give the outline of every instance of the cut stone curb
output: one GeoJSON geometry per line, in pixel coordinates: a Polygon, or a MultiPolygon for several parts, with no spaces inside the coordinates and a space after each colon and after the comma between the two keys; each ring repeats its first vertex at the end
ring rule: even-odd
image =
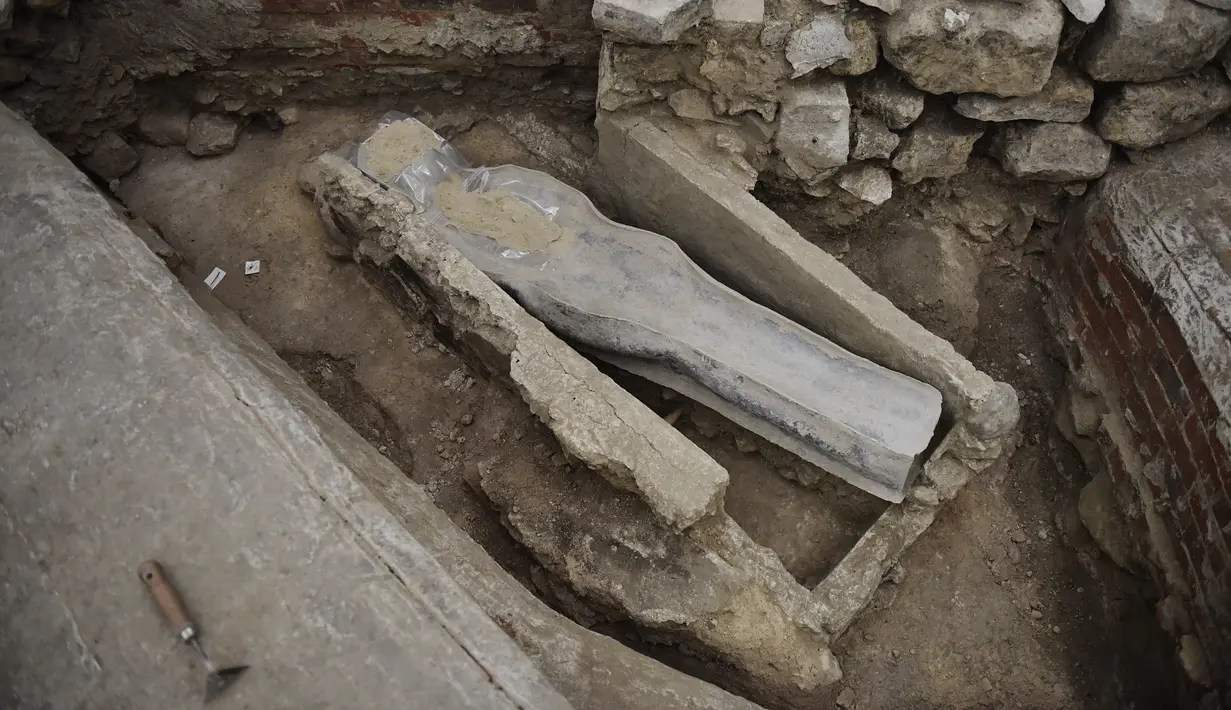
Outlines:
{"type": "Polygon", "coordinates": [[[656,514],[675,528],[686,528],[720,509],[728,478],[726,471],[687,439],[547,329],[456,250],[436,237],[433,230],[407,198],[379,187],[338,155],[325,155],[305,166],[300,183],[343,224],[345,232],[363,235],[381,249],[399,258],[416,273],[439,308],[437,315],[492,372],[508,377],[537,416],[555,433],[566,452],[597,471],[615,487],[639,494],[656,514]]]}

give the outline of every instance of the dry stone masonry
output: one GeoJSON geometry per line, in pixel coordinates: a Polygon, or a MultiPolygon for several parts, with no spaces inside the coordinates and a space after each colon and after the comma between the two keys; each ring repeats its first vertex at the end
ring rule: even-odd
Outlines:
{"type": "MultiPolygon", "coordinates": [[[[1085,190],[1081,185],[1102,175],[1117,156],[1159,146],[1197,133],[1231,107],[1227,64],[1231,17],[1224,0],[1021,0],[836,0],[823,4],[794,0],[701,3],[612,0],[595,5],[595,22],[604,32],[598,99],[599,111],[649,115],[723,174],[737,174],[745,189],[764,181],[828,203],[833,225],[846,225],[896,200],[892,196],[964,174],[975,154],[992,158],[1010,181],[1049,193],[1058,205],[1085,190]],[[638,29],[610,24],[615,15],[638,17],[638,29]]],[[[1061,213],[1059,207],[1031,211],[1029,218],[1055,222],[1061,213]]]]}

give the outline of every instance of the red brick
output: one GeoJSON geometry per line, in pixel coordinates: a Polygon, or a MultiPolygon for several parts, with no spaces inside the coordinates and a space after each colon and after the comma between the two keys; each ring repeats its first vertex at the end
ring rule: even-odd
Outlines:
{"type": "Polygon", "coordinates": [[[1198,470],[1189,453],[1183,434],[1183,424],[1176,420],[1174,416],[1162,417],[1160,429],[1170,454],[1177,468],[1176,474],[1182,483],[1185,490],[1193,487],[1198,477],[1198,470]]]}
{"type": "Polygon", "coordinates": [[[1188,391],[1176,369],[1169,360],[1161,359],[1152,361],[1152,368],[1156,377],[1161,385],[1168,400],[1179,413],[1187,413],[1193,411],[1193,407],[1188,391]]]}
{"type": "Polygon", "coordinates": [[[1186,496],[1188,507],[1188,516],[1199,537],[1203,537],[1208,528],[1208,513],[1205,489],[1199,477],[1193,483],[1186,496]]]}
{"type": "Polygon", "coordinates": [[[1204,379],[1195,360],[1189,352],[1184,352],[1180,358],[1175,361],[1176,369],[1187,390],[1192,406],[1203,421],[1210,422],[1218,418],[1219,414],[1217,406],[1205,383],[1204,379]]]}
{"type": "Polygon", "coordinates": [[[1148,314],[1173,360],[1176,361],[1189,351],[1189,347],[1172,315],[1159,295],[1155,293],[1145,305],[1148,314]]]}
{"type": "Polygon", "coordinates": [[[1184,424],[1184,435],[1193,459],[1199,469],[1207,476],[1216,479],[1218,475],[1218,463],[1216,459],[1204,426],[1200,418],[1195,414],[1186,418],[1184,424]]]}
{"type": "Polygon", "coordinates": [[[1130,361],[1133,365],[1135,378],[1150,407],[1150,411],[1157,417],[1174,417],[1183,416],[1185,412],[1175,412],[1162,386],[1153,372],[1141,358],[1135,358],[1130,361]]]}
{"type": "Polygon", "coordinates": [[[1149,323],[1146,312],[1139,300],[1136,290],[1130,281],[1118,259],[1111,259],[1107,269],[1103,273],[1112,292],[1121,303],[1121,311],[1135,323],[1139,322],[1145,324],[1149,323]]]}

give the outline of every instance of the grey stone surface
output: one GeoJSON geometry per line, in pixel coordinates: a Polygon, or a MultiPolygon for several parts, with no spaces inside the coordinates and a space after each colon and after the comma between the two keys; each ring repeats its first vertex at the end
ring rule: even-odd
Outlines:
{"type": "Polygon", "coordinates": [[[1117,565],[1129,571],[1139,570],[1141,560],[1134,541],[1136,536],[1116,501],[1115,486],[1106,471],[1101,471],[1081,489],[1078,500],[1078,512],[1082,523],[1103,552],[1117,565]]]}
{"type": "Polygon", "coordinates": [[[943,109],[938,109],[927,113],[908,130],[893,158],[892,167],[900,173],[903,183],[914,184],[926,178],[945,178],[954,176],[963,171],[974,144],[983,135],[984,129],[982,124],[954,115],[943,109]]]}
{"type": "Polygon", "coordinates": [[[865,113],[882,118],[889,129],[900,130],[910,125],[922,114],[925,103],[925,94],[897,77],[881,73],[863,80],[859,85],[856,104],[865,113]]]}
{"type": "Polygon", "coordinates": [[[0,0],[0,30],[5,30],[10,28],[12,24],[12,18],[16,0],[0,0]]]}
{"type": "Polygon", "coordinates": [[[995,0],[916,0],[888,19],[884,25],[881,43],[886,60],[900,70],[916,87],[931,93],[988,93],[1003,97],[1029,95],[1038,92],[1046,82],[1057,54],[1064,13],[1058,0],[1030,0],[1020,3],[995,0]]]}
{"type": "Polygon", "coordinates": [[[1093,23],[1102,13],[1105,7],[1106,0],[1061,0],[1066,8],[1073,17],[1082,22],[1088,24],[1093,23]]]}
{"type": "Polygon", "coordinates": [[[851,157],[855,160],[888,159],[899,144],[900,140],[898,136],[887,128],[881,119],[856,112],[853,117],[854,125],[851,157]]]}
{"type": "Polygon", "coordinates": [[[567,453],[598,471],[615,486],[641,495],[655,513],[672,526],[686,528],[719,509],[728,478],[725,470],[553,334],[475,266],[441,239],[405,196],[382,189],[337,155],[324,155],[304,169],[303,185],[337,216],[347,232],[364,232],[386,251],[394,253],[424,279],[440,307],[438,315],[462,342],[473,343],[492,372],[505,373],[538,417],[552,430],[567,453]]]}
{"type": "Polygon", "coordinates": [[[888,171],[878,166],[867,164],[854,165],[840,172],[836,179],[837,185],[847,192],[863,201],[876,205],[882,204],[892,196],[892,179],[888,171]]]}
{"type": "Polygon", "coordinates": [[[860,14],[850,13],[846,19],[846,35],[854,46],[849,58],[834,62],[829,68],[829,73],[840,76],[852,76],[865,74],[874,70],[879,59],[879,45],[873,18],[860,14]]]}
{"type": "Polygon", "coordinates": [[[191,117],[191,113],[187,107],[173,107],[169,106],[154,109],[142,115],[138,121],[138,131],[143,138],[153,144],[160,146],[183,145],[187,142],[191,117]]]}
{"type": "Polygon", "coordinates": [[[751,195],[697,161],[646,120],[633,117],[606,116],[599,121],[600,146],[597,158],[605,173],[603,183],[597,187],[639,225],[673,238],[703,265],[745,293],[855,353],[933,385],[942,392],[947,410],[972,419],[987,419],[981,433],[992,439],[1012,430],[1017,418],[1017,403],[1012,388],[996,383],[955,352],[951,344],[929,333],[856,277],[847,267],[807,241],[751,195]]]}
{"type": "Polygon", "coordinates": [[[984,121],[999,122],[1025,120],[1077,123],[1083,121],[1089,115],[1094,96],[1093,83],[1075,70],[1058,64],[1053,68],[1049,79],[1040,92],[1029,96],[1005,98],[984,94],[966,94],[959,96],[954,105],[954,111],[969,118],[984,121]]]}
{"type": "Polygon", "coordinates": [[[837,661],[827,647],[822,608],[794,580],[771,551],[754,543],[725,513],[712,516],[683,532],[667,529],[634,496],[613,492],[591,473],[539,468],[510,462],[492,462],[479,468],[481,487],[518,539],[546,566],[599,609],[612,609],[669,640],[682,641],[735,666],[728,679],[778,697],[802,697],[841,678],[837,661]]]}
{"type": "Polygon", "coordinates": [[[215,326],[115,214],[89,181],[28,126],[0,106],[0,269],[5,296],[1,307],[0,412],[6,444],[0,448],[0,557],[5,584],[0,592],[0,686],[23,707],[192,707],[200,702],[202,670],[159,616],[134,571],[146,557],[160,558],[184,593],[215,660],[253,666],[223,701],[247,707],[392,707],[411,697],[429,707],[485,708],[568,707],[513,643],[333,454],[319,432],[215,326]]]}
{"type": "Polygon", "coordinates": [[[844,83],[836,79],[822,79],[793,86],[783,92],[778,131],[774,143],[775,147],[792,170],[803,179],[808,180],[821,171],[846,164],[849,152],[850,108],[844,83]]]}
{"type": "Polygon", "coordinates": [[[775,49],[783,47],[786,43],[792,31],[792,25],[788,20],[776,19],[772,19],[765,22],[759,37],[761,47],[775,49]]]}
{"type": "Polygon", "coordinates": [[[300,117],[300,110],[298,106],[292,105],[287,105],[276,109],[275,114],[277,118],[283,126],[289,126],[299,123],[300,117]]]}
{"type": "Polygon", "coordinates": [[[668,98],[668,103],[676,116],[684,119],[706,121],[712,121],[716,118],[714,113],[709,94],[696,89],[689,88],[673,92],[668,98]]]}
{"type": "Polygon", "coordinates": [[[891,15],[895,13],[901,8],[902,0],[860,0],[864,5],[881,10],[887,14],[891,15]]]}
{"type": "Polygon", "coordinates": [[[816,69],[828,67],[840,59],[850,58],[856,50],[856,46],[848,37],[842,16],[836,10],[822,10],[816,14],[808,24],[796,30],[791,34],[786,46],[786,56],[793,70],[792,77],[799,77],[816,69]]]}
{"type": "Polygon", "coordinates": [[[311,391],[301,377],[288,367],[264,341],[200,286],[192,294],[236,345],[267,374],[280,391],[319,428],[323,440],[404,528],[412,533],[478,605],[503,629],[507,631],[546,678],[577,708],[640,710],[647,707],[686,710],[759,710],[758,705],[667,667],[609,637],[591,631],[559,615],[518,582],[437,507],[427,492],[378,452],[311,391]]]}
{"type": "Polygon", "coordinates": [[[206,112],[195,115],[189,123],[186,144],[187,151],[194,155],[203,157],[223,154],[234,148],[238,141],[241,126],[233,117],[223,114],[206,112]]]}
{"type": "Polygon", "coordinates": [[[1083,42],[1078,55],[1081,67],[1095,80],[1109,82],[1150,82],[1176,76],[1197,69],[1211,59],[1231,36],[1231,15],[1188,0],[1110,0],[1103,19],[1083,42]]]}
{"type": "Polygon", "coordinates": [[[1097,131],[1103,138],[1133,150],[1142,150],[1190,136],[1203,128],[1231,106],[1231,84],[1222,72],[1211,66],[1194,75],[1145,84],[1127,84],[1120,87],[1100,107],[1097,117],[1097,131]]]}
{"type": "Polygon", "coordinates": [[[676,40],[686,30],[694,26],[710,13],[710,4],[704,0],[596,0],[592,7],[592,17],[596,28],[636,43],[649,44],[662,44],[676,40]]]}
{"type": "Polygon", "coordinates": [[[88,170],[104,180],[110,180],[119,178],[131,171],[139,162],[139,157],[136,151],[118,134],[112,131],[108,131],[101,135],[94,143],[90,152],[83,158],[82,163],[88,170]]]}
{"type": "Polygon", "coordinates": [[[1111,147],[1085,124],[1021,122],[1009,124],[998,130],[993,140],[992,153],[1000,162],[1005,171],[1017,178],[1063,182],[1094,179],[1102,175],[1106,170],[1110,161],[1111,147]]]}
{"type": "Polygon", "coordinates": [[[742,25],[760,25],[765,19],[765,0],[711,0],[712,17],[715,22],[742,25]]]}

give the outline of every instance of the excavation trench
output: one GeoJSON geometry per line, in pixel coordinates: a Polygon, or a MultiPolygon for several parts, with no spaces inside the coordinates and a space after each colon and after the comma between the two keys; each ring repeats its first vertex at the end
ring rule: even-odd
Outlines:
{"type": "MultiPolygon", "coordinates": [[[[202,280],[217,266],[228,272],[212,294],[242,317],[354,429],[428,493],[442,510],[519,582],[563,613],[675,666],[769,703],[775,694],[724,668],[723,659],[700,648],[675,647],[673,637],[638,627],[609,604],[579,596],[512,537],[476,480],[479,467],[553,471],[582,478],[595,476],[563,453],[558,442],[516,393],[484,367],[473,351],[440,327],[408,268],[379,268],[361,256],[359,263],[346,259],[323,227],[314,204],[295,186],[298,166],[329,147],[362,137],[386,106],[373,105],[356,108],[322,107],[306,112],[298,125],[279,133],[250,131],[233,154],[201,162],[176,149],[144,146],[141,168],[123,181],[118,193],[132,214],[154,225],[186,261],[179,271],[184,280],[202,280]],[[259,273],[245,276],[236,266],[258,259],[259,273]]],[[[819,583],[889,505],[843,482],[669,390],[603,364],[602,370],[658,414],[670,417],[681,432],[729,472],[724,509],[754,541],[771,549],[798,583],[809,589],[819,583]]],[[[494,120],[458,121],[470,127],[450,137],[474,164],[511,163],[551,171],[553,166],[532,154],[494,120]]],[[[579,118],[541,107],[538,116],[555,124],[568,120],[582,137],[587,130],[579,118]]]]}

